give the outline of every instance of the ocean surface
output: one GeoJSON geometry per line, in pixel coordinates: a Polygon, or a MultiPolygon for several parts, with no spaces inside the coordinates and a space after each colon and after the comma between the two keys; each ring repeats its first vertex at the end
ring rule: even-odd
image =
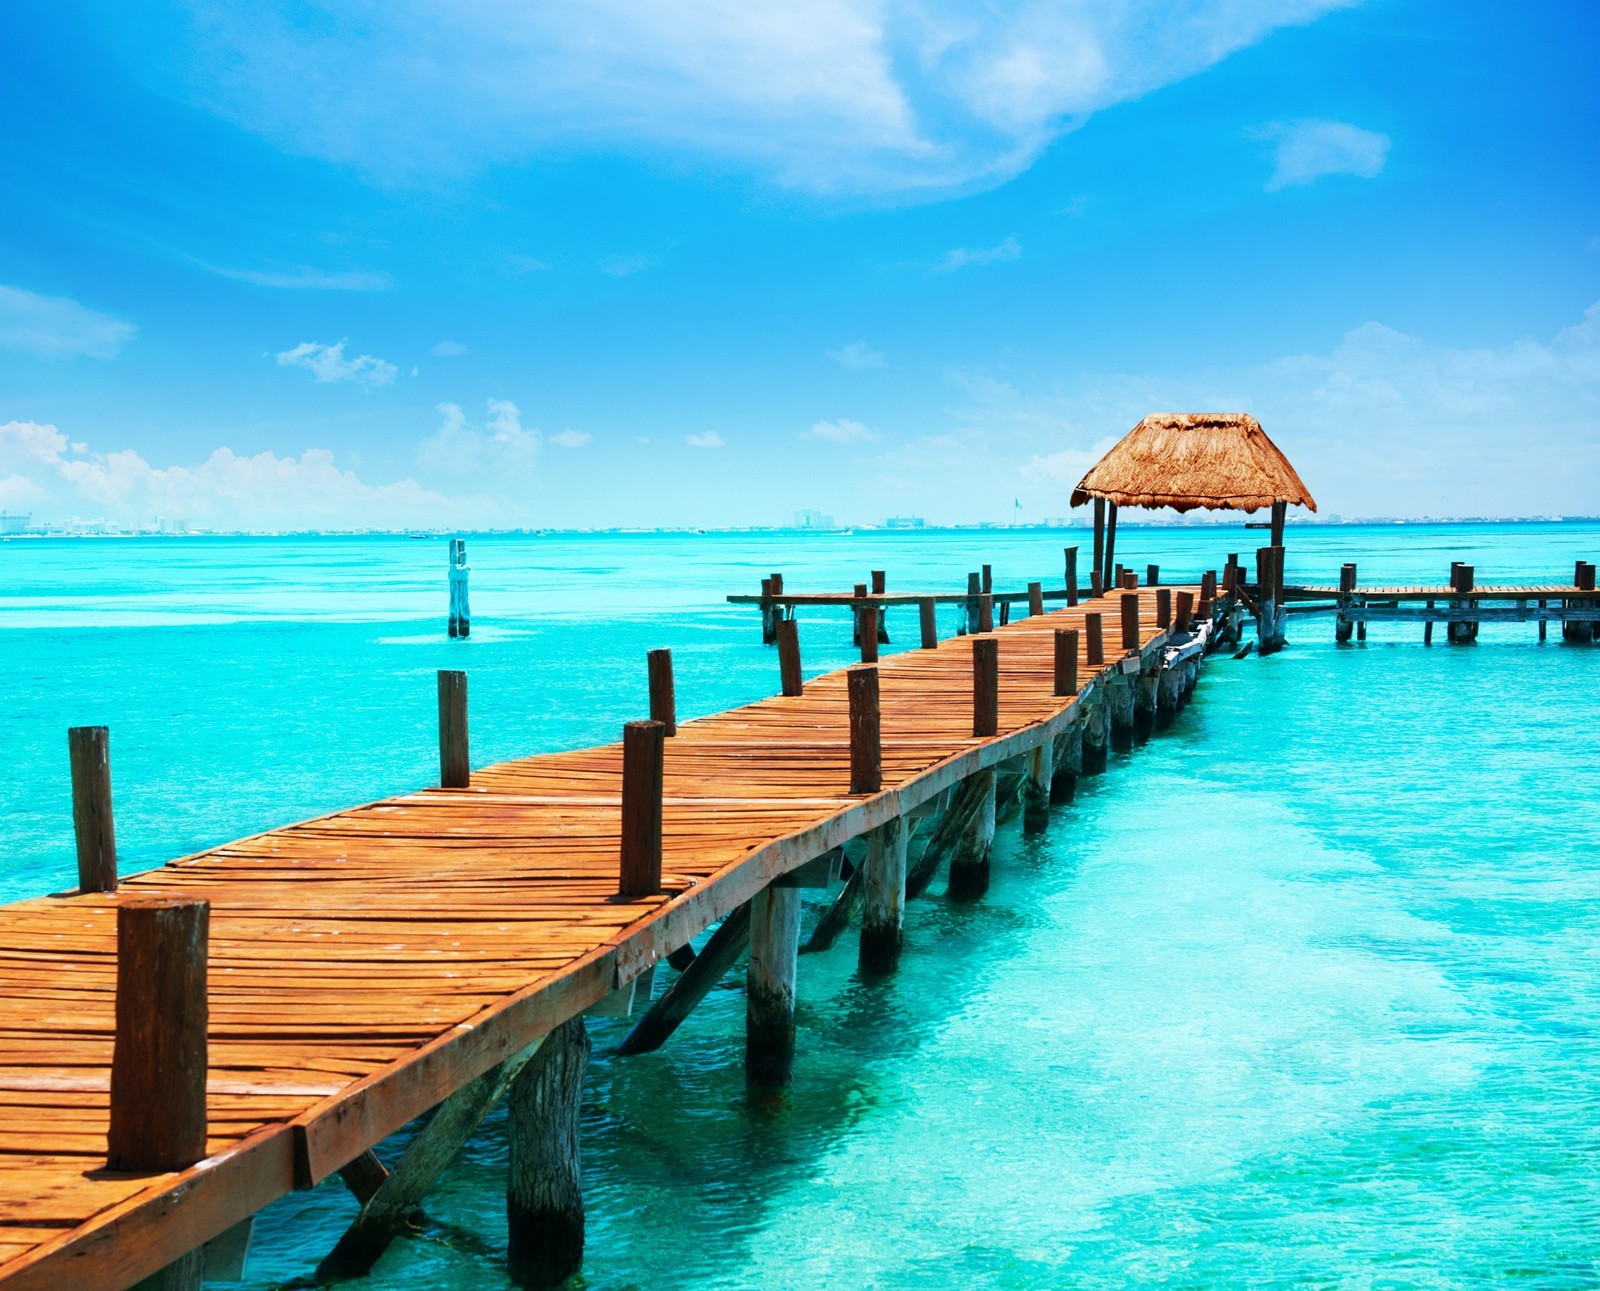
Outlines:
{"type": "MultiPolygon", "coordinates": [[[[599,1020],[584,1112],[589,1288],[1600,1287],[1600,649],[1538,643],[1534,625],[1485,626],[1476,648],[1423,647],[1419,627],[1374,626],[1364,646],[1335,647],[1330,618],[1292,618],[1289,649],[1268,659],[1213,660],[1177,724],[1081,785],[1040,840],[1001,827],[990,895],[973,905],[930,896],[908,907],[904,965],[888,983],[857,980],[853,936],[800,964],[799,1053],[791,1092],[751,1098],[742,1077],[743,973],[733,973],[659,1054],[619,1061],[606,1053],[627,1024],[599,1020]]],[[[276,824],[426,784],[436,773],[434,669],[469,669],[474,762],[610,740],[645,708],[645,650],[672,647],[681,717],[714,711],[776,690],[776,653],[760,644],[756,610],[722,602],[782,570],[789,590],[838,590],[885,568],[891,590],[964,590],[966,571],[991,562],[998,588],[1061,582],[1063,543],[1090,544],[1082,531],[469,537],[474,633],[465,643],[445,639],[445,541],[396,538],[33,540],[0,541],[0,899],[60,890],[74,882],[65,728],[109,724],[121,864],[130,871],[276,824]]],[[[1451,559],[1475,563],[1478,581],[1568,582],[1575,559],[1600,555],[1600,524],[1290,527],[1287,578],[1328,583],[1353,559],[1363,581],[1444,581],[1451,559]]],[[[426,1230],[396,1244],[364,1287],[503,1288],[503,1134],[492,1118],[429,1200],[426,1230]]],[[[356,1210],[338,1182],[279,1201],[258,1220],[247,1287],[279,1287],[309,1274],[356,1210]]],[[[1187,579],[1262,539],[1234,526],[1121,529],[1118,556],[1187,579]]],[[[852,661],[843,615],[801,615],[808,674],[852,661]]],[[[915,611],[890,612],[894,650],[916,639],[915,611]]]]}

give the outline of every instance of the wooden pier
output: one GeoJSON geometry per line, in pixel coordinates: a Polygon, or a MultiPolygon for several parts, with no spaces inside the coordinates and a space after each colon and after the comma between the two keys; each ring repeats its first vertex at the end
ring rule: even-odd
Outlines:
{"type": "Polygon", "coordinates": [[[1016,786],[1031,830],[1111,743],[1175,710],[1192,687],[1213,624],[1199,587],[1141,586],[1044,613],[1039,588],[1022,594],[1034,614],[972,638],[945,640],[801,683],[797,652],[783,661],[783,695],[702,719],[674,723],[670,660],[651,659],[653,722],[630,725],[625,743],[523,759],[468,772],[466,677],[440,674],[441,778],[444,785],[268,831],[117,882],[105,735],[73,737],[81,890],[0,907],[0,1282],[8,1291],[198,1286],[203,1248],[219,1266],[242,1249],[252,1214],[284,1194],[341,1173],[365,1210],[322,1274],[361,1271],[496,1098],[511,1100],[511,1272],[530,1286],[564,1279],[583,1243],[574,1142],[586,1010],[625,1011],[662,960],[713,982],[750,939],[752,1081],[773,1084],[788,1078],[800,909],[792,884],[834,878],[841,845],[862,838],[867,848],[851,880],[862,905],[862,968],[889,972],[900,950],[902,903],[928,882],[928,856],[952,856],[952,889],[983,890],[1000,784],[1016,786]],[[443,1103],[390,1174],[369,1149],[443,1103]],[[172,1130],[160,1118],[193,1095],[202,1121],[172,1130]],[[108,1166],[108,1128],[120,1118],[135,1146],[108,1166]],[[697,960],[690,940],[723,920],[697,960]]]}

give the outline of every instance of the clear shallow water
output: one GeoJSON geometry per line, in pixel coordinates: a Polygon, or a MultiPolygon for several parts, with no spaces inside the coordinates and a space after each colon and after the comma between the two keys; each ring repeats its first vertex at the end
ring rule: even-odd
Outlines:
{"type": "MultiPolygon", "coordinates": [[[[1537,644],[1531,626],[1485,628],[1477,649],[1421,648],[1416,628],[1375,627],[1366,647],[1335,649],[1327,619],[1291,622],[1292,649],[1269,660],[1215,661],[1176,727],[1088,781],[1041,841],[1001,829],[992,893],[980,904],[912,903],[903,969],[891,983],[858,983],[852,941],[801,962],[800,1054],[790,1095],[752,1102],[742,1086],[742,995],[733,976],[658,1055],[594,1063],[585,1112],[590,1287],[1477,1286],[1600,1287],[1600,832],[1599,651],[1537,644]]],[[[372,540],[0,544],[0,719],[14,771],[0,786],[7,897],[71,882],[63,726],[111,723],[120,833],[130,868],[301,815],[423,783],[433,771],[432,669],[470,668],[476,760],[606,739],[643,705],[643,651],[673,646],[683,709],[704,712],[772,691],[776,666],[749,610],[717,603],[777,568],[794,588],[841,586],[886,567],[893,587],[954,586],[982,558],[1005,585],[1059,574],[1059,541],[1035,535],[483,539],[473,541],[475,637],[463,646],[441,640],[443,543],[372,540]]],[[[1600,527],[1568,525],[1292,530],[1289,577],[1326,579],[1352,558],[1365,578],[1438,578],[1452,558],[1474,561],[1480,581],[1559,578],[1600,547],[1600,527]]],[[[370,1286],[501,1287],[503,1141],[491,1124],[429,1202],[430,1231],[390,1251],[370,1286]]],[[[281,1201],[258,1224],[251,1285],[270,1287],[309,1272],[355,1209],[337,1183],[281,1201]]],[[[1232,530],[1124,530],[1127,559],[1187,573],[1258,539],[1232,530]]],[[[849,638],[840,617],[804,622],[808,671],[846,663],[849,638]]],[[[620,1035],[621,1023],[593,1023],[597,1056],[620,1035]]]]}

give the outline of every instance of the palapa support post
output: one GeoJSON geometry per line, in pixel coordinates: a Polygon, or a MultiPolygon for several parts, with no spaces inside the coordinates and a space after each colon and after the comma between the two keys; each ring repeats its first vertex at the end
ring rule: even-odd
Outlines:
{"type": "Polygon", "coordinates": [[[968,819],[957,839],[951,858],[947,886],[947,897],[960,900],[971,900],[982,896],[989,887],[991,854],[996,825],[996,797],[997,775],[992,767],[974,773],[965,783],[977,797],[977,808],[968,819]]]}
{"type": "Polygon", "coordinates": [[[1122,649],[1127,652],[1138,652],[1142,645],[1139,595],[1135,592],[1124,592],[1121,597],[1122,649]]]}
{"type": "Polygon", "coordinates": [[[979,622],[979,599],[982,593],[981,574],[976,571],[968,573],[966,612],[966,634],[975,635],[980,631],[979,622]]]}
{"type": "Polygon", "coordinates": [[[768,884],[751,901],[750,942],[747,976],[746,1055],[746,1082],[754,1087],[781,1088],[790,1084],[795,1046],[795,999],[801,904],[800,888],[768,884]]]}
{"type": "Polygon", "coordinates": [[[859,948],[859,969],[863,974],[878,975],[892,972],[898,963],[902,948],[907,860],[907,838],[904,817],[896,817],[870,832],[867,837],[868,850],[864,863],[864,906],[859,948]]]}
{"type": "Polygon", "coordinates": [[[849,707],[850,794],[870,794],[879,792],[882,785],[882,763],[879,682],[876,664],[858,664],[847,669],[847,684],[849,707]]]}
{"type": "Polygon", "coordinates": [[[651,896],[661,892],[665,726],[659,721],[637,721],[625,723],[622,756],[621,834],[619,895],[625,899],[651,896]]]}
{"type": "Polygon", "coordinates": [[[667,649],[654,649],[647,652],[647,663],[650,719],[662,723],[666,737],[676,736],[675,689],[671,651],[667,649]]]}
{"type": "Polygon", "coordinates": [[[1076,606],[1079,601],[1078,572],[1077,567],[1078,547],[1075,545],[1064,547],[1065,563],[1065,574],[1066,604],[1070,607],[1076,606]]]}
{"type": "Polygon", "coordinates": [[[470,770],[467,673],[459,670],[438,670],[437,680],[439,731],[440,786],[444,788],[466,788],[470,786],[470,770]]]}
{"type": "Polygon", "coordinates": [[[1158,588],[1156,595],[1156,626],[1161,629],[1168,629],[1173,626],[1172,615],[1172,592],[1170,588],[1158,588]]]}
{"type": "Polygon", "coordinates": [[[1023,830],[1025,834],[1036,835],[1045,832],[1049,825],[1049,809],[1054,768],[1053,763],[1054,740],[1044,740],[1026,755],[1027,771],[1021,786],[1023,830]]]}
{"type": "Polygon", "coordinates": [[[1354,623],[1347,613],[1352,606],[1357,584],[1357,564],[1347,562],[1341,566],[1340,585],[1340,592],[1336,617],[1336,641],[1342,643],[1350,642],[1354,623]]]}
{"type": "Polygon", "coordinates": [[[1258,653],[1264,655],[1273,653],[1280,644],[1277,633],[1278,610],[1277,605],[1274,547],[1269,546],[1257,548],[1257,570],[1256,587],[1257,595],[1258,653]]]}
{"type": "Polygon", "coordinates": [[[1100,596],[1105,586],[1105,540],[1106,500],[1097,496],[1093,501],[1093,564],[1091,574],[1091,592],[1094,597],[1100,596]]]}
{"type": "Polygon", "coordinates": [[[513,1283],[528,1288],[559,1287],[580,1269],[584,1252],[585,1218],[581,1184],[580,1127],[582,1088],[591,1048],[583,1017],[577,1015],[553,1029],[510,1086],[507,1102],[508,1169],[507,1174],[508,1272],[513,1283]]]}
{"type": "MultiPolygon", "coordinates": [[[[1473,591],[1475,571],[1473,566],[1457,562],[1452,565],[1451,588],[1460,595],[1453,603],[1456,608],[1469,609],[1472,603],[1464,594],[1473,591]]],[[[1458,645],[1473,644],[1476,638],[1476,624],[1470,620],[1465,619],[1451,622],[1447,625],[1447,639],[1449,643],[1458,645]]]]}
{"type": "Polygon", "coordinates": [[[116,890],[118,879],[109,759],[109,729],[103,726],[69,728],[68,737],[73,819],[78,867],[78,885],[81,892],[111,892],[116,890]]]}
{"type": "Polygon", "coordinates": [[[470,612],[468,582],[470,568],[466,563],[465,542],[463,538],[450,539],[449,552],[448,577],[449,600],[448,635],[451,639],[466,638],[470,635],[470,612]]]}
{"type": "Polygon", "coordinates": [[[1104,568],[1111,569],[1115,567],[1114,555],[1118,508],[1117,503],[1108,501],[1104,561],[1104,568]]]}
{"type": "Polygon", "coordinates": [[[781,694],[793,697],[803,694],[803,681],[797,620],[786,618],[779,623],[777,641],[779,653],[781,694]]]}
{"type": "Polygon", "coordinates": [[[879,633],[878,629],[879,607],[873,603],[861,607],[857,610],[858,622],[857,632],[859,641],[860,656],[862,663],[877,663],[878,657],[879,633]]]}
{"type": "MultiPolygon", "coordinates": [[[[106,1169],[117,1173],[154,1174],[181,1171],[206,1157],[207,1122],[208,1022],[207,974],[209,902],[192,898],[163,897],[129,899],[117,909],[117,957],[106,1169]]],[[[152,1291],[200,1291],[204,1268],[204,1247],[197,1247],[137,1284],[152,1291]]]]}
{"type": "Polygon", "coordinates": [[[1054,636],[1053,678],[1053,695],[1059,697],[1074,695],[1078,689],[1078,665],[1079,631],[1075,629],[1055,629],[1054,636]]]}
{"type": "Polygon", "coordinates": [[[1092,667],[1104,666],[1103,625],[1102,613],[1095,611],[1085,614],[1085,629],[1086,657],[1088,665],[1092,667]]]}
{"type": "Polygon", "coordinates": [[[973,735],[978,738],[992,737],[998,734],[998,702],[999,690],[998,667],[998,639],[992,636],[975,638],[972,643],[974,720],[973,735]]]}
{"type": "Polygon", "coordinates": [[[1030,617],[1043,615],[1044,611],[1042,583],[1036,581],[1027,583],[1028,607],[1030,617]]]}
{"type": "MultiPolygon", "coordinates": [[[[877,639],[880,644],[890,644],[890,638],[887,627],[887,607],[880,605],[877,609],[877,639]]],[[[871,582],[871,591],[874,596],[883,596],[886,592],[886,572],[881,570],[870,571],[871,582]]]]}
{"type": "Polygon", "coordinates": [[[938,644],[936,606],[933,596],[919,597],[918,603],[921,639],[921,648],[926,649],[935,648],[938,644]]]}

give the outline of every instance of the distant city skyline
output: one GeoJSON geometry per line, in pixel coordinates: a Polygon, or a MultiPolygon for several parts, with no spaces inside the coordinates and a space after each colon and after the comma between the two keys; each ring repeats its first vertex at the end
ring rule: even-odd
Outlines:
{"type": "Polygon", "coordinates": [[[791,0],[749,11],[688,5],[395,3],[380,9],[198,0],[133,8],[19,0],[0,19],[4,224],[0,239],[0,509],[45,524],[252,530],[767,526],[805,512],[840,524],[1026,522],[1068,515],[1067,493],[1100,453],[1152,410],[1251,411],[1289,456],[1326,514],[1388,517],[1593,514],[1600,475],[1600,15],[1578,0],[1515,9],[1481,0],[1198,0],[1189,6],[1004,3],[983,9],[791,0]]]}

